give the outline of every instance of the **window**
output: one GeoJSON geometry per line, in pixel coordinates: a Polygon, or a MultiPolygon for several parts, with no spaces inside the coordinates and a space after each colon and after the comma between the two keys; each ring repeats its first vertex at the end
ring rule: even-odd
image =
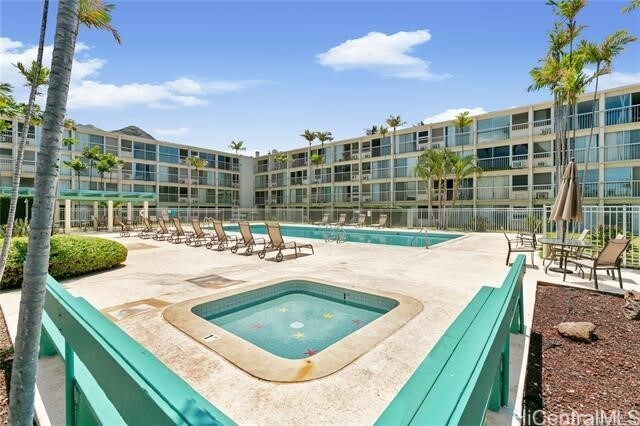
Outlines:
{"type": "Polygon", "coordinates": [[[180,164],[179,149],[177,148],[159,145],[159,161],[162,162],[180,164]]]}
{"type": "MultiPolygon", "coordinates": [[[[575,158],[576,163],[585,163],[587,156],[587,147],[589,143],[589,136],[576,137],[575,141],[572,139],[569,140],[569,156],[575,158]]],[[[598,135],[594,134],[591,143],[591,147],[589,150],[589,162],[598,162],[598,135]]]]}
{"type": "Polygon", "coordinates": [[[159,166],[159,181],[161,182],[178,183],[178,167],[173,167],[159,166]]]}
{"type": "Polygon", "coordinates": [[[416,151],[416,146],[415,133],[404,134],[398,135],[397,149],[397,153],[401,153],[414,152],[416,151]]]}
{"type": "Polygon", "coordinates": [[[502,116],[479,120],[477,122],[477,135],[478,143],[507,139],[509,138],[509,132],[510,116],[502,116]]]}
{"type": "Polygon", "coordinates": [[[106,137],[105,140],[105,149],[107,153],[111,153],[117,156],[119,155],[118,148],[118,140],[115,138],[110,137],[106,137]]]}
{"type": "Polygon", "coordinates": [[[605,134],[605,157],[606,161],[618,161],[635,160],[640,159],[640,130],[631,130],[633,131],[614,132],[605,134]]]}
{"type": "Polygon", "coordinates": [[[416,177],[415,169],[417,162],[417,157],[411,157],[409,158],[403,158],[395,160],[395,177],[416,177]]]}
{"type": "Polygon", "coordinates": [[[160,202],[178,202],[178,187],[164,186],[159,186],[159,194],[158,192],[160,202]]]}
{"type": "Polygon", "coordinates": [[[152,144],[149,144],[141,142],[134,142],[133,146],[134,152],[134,158],[148,160],[152,161],[156,161],[156,145],[152,144]]]}
{"type": "Polygon", "coordinates": [[[122,141],[121,139],[121,153],[122,157],[132,157],[133,155],[132,145],[132,141],[123,139],[122,141]]]}
{"type": "Polygon", "coordinates": [[[155,185],[148,185],[134,184],[133,187],[133,192],[146,192],[155,193],[155,185]]]}
{"type": "Polygon", "coordinates": [[[524,174],[522,175],[516,175],[512,176],[512,189],[515,191],[527,191],[528,189],[528,175],[524,174]]]}
{"type": "Polygon", "coordinates": [[[134,179],[137,180],[151,181],[155,181],[156,179],[155,175],[156,171],[155,165],[149,164],[135,163],[135,169],[134,179]]]}

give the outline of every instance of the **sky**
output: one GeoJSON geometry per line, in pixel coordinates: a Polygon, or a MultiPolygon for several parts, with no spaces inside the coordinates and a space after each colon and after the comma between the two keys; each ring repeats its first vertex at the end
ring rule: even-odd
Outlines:
{"type": "MultiPolygon", "coordinates": [[[[295,148],[307,144],[299,135],[306,129],[332,132],[336,139],[361,136],[364,128],[381,123],[391,114],[400,115],[409,125],[424,120],[448,119],[460,109],[478,113],[549,100],[548,92],[527,93],[530,82],[528,72],[546,51],[546,34],[555,18],[544,1],[358,1],[348,2],[326,1],[234,1],[114,1],[113,23],[124,41],[118,46],[109,33],[80,27],[67,114],[77,122],[112,130],[135,124],[161,140],[225,150],[232,140],[244,140],[248,153],[295,148]]],[[[38,1],[0,1],[0,80],[14,84],[16,100],[26,100],[27,93],[12,63],[34,59],[40,24],[42,3],[38,1]]],[[[624,15],[619,12],[626,2],[591,1],[577,19],[587,27],[582,37],[599,42],[608,34],[622,27],[640,36],[640,10],[624,15]]],[[[635,43],[616,59],[613,74],[601,80],[601,88],[640,83],[640,43],[635,43]]],[[[57,2],[51,2],[45,61],[50,62],[57,2]]]]}

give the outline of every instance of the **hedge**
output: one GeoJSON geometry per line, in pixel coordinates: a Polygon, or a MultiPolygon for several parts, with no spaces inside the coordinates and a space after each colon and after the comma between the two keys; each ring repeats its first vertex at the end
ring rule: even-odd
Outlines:
{"type": "MultiPolygon", "coordinates": [[[[51,247],[49,263],[49,272],[55,279],[62,279],[111,268],[118,265],[126,260],[128,251],[125,246],[115,241],[96,237],[64,235],[53,235],[51,239],[51,247]]],[[[24,237],[12,238],[10,252],[2,281],[0,285],[1,289],[20,287],[22,282],[23,272],[23,264],[26,257],[28,237],[24,237]]]]}

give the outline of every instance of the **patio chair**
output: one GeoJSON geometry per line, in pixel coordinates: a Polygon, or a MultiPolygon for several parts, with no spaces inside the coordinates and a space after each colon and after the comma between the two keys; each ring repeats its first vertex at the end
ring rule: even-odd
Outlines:
{"type": "Polygon", "coordinates": [[[311,249],[311,254],[314,254],[314,250],[312,244],[304,243],[300,243],[293,241],[285,242],[282,237],[281,230],[279,223],[270,222],[272,223],[266,223],[268,234],[270,241],[258,254],[259,258],[262,259],[265,257],[267,251],[278,251],[275,257],[276,262],[280,262],[284,259],[283,250],[290,249],[294,249],[296,259],[300,253],[302,248],[306,248],[311,249]]]}
{"type": "Polygon", "coordinates": [[[213,226],[216,235],[216,239],[212,241],[206,243],[206,248],[210,249],[217,244],[217,251],[223,251],[230,246],[230,242],[237,246],[238,240],[237,236],[233,235],[230,236],[226,234],[221,220],[213,219],[212,218],[213,226]]]}
{"type": "MultiPolygon", "coordinates": [[[[163,241],[168,238],[171,234],[171,233],[167,227],[165,221],[161,217],[158,221],[158,223],[159,229],[155,231],[155,233],[152,238],[155,240],[159,241],[163,241]]],[[[149,219],[145,218],[146,222],[151,226],[149,219]]]]}
{"type": "Polygon", "coordinates": [[[531,253],[532,266],[535,266],[534,257],[535,253],[537,250],[537,240],[527,241],[529,240],[523,240],[518,237],[514,238],[510,238],[506,233],[503,233],[508,243],[508,254],[506,260],[506,265],[509,266],[510,255],[513,253],[531,253]]]}
{"type": "Polygon", "coordinates": [[[153,236],[155,240],[155,238],[154,231],[152,227],[148,218],[143,216],[142,221],[143,221],[142,225],[143,227],[138,234],[138,237],[144,239],[148,239],[152,237],[153,236]]]}
{"type": "Polygon", "coordinates": [[[386,225],[388,216],[386,215],[388,214],[381,214],[379,218],[379,222],[376,224],[372,224],[371,227],[378,228],[384,227],[386,225]]]}
{"type": "Polygon", "coordinates": [[[343,214],[340,214],[337,222],[330,223],[331,226],[344,226],[346,222],[346,214],[342,213],[343,214]]]}
{"type": "Polygon", "coordinates": [[[255,238],[252,233],[249,222],[247,221],[239,221],[238,223],[241,236],[241,240],[237,241],[235,245],[230,248],[232,253],[236,253],[240,247],[246,247],[244,254],[248,256],[252,254],[254,249],[257,244],[261,244],[264,248],[267,244],[265,239],[261,237],[255,238]]]}
{"type": "Polygon", "coordinates": [[[313,222],[314,226],[315,225],[327,226],[329,223],[329,215],[328,213],[324,213],[321,221],[313,222]]]}
{"type": "Polygon", "coordinates": [[[106,225],[102,220],[98,218],[94,215],[91,215],[90,217],[95,231],[99,231],[101,229],[106,229],[106,225]]]}
{"type": "Polygon", "coordinates": [[[120,226],[121,230],[120,231],[120,235],[123,237],[129,237],[130,233],[134,231],[132,227],[130,225],[126,224],[118,217],[116,217],[114,221],[117,226],[120,226]]]}
{"type": "Polygon", "coordinates": [[[608,274],[610,271],[615,279],[615,269],[618,273],[619,286],[622,290],[623,286],[621,271],[621,265],[622,257],[630,244],[630,240],[623,238],[611,239],[597,256],[590,259],[583,258],[581,259],[569,259],[568,262],[575,264],[580,270],[582,276],[584,279],[584,267],[590,270],[589,280],[594,277],[595,288],[598,289],[598,285],[597,270],[605,270],[608,274]]]}
{"type": "Polygon", "coordinates": [[[359,227],[363,227],[365,225],[366,219],[366,214],[362,213],[361,212],[358,216],[357,220],[349,224],[349,226],[359,227]]]}
{"type": "Polygon", "coordinates": [[[175,216],[172,220],[175,228],[174,232],[169,235],[166,240],[167,241],[175,244],[179,244],[185,241],[193,233],[191,232],[188,233],[184,231],[181,225],[180,219],[175,216]]]}
{"type": "Polygon", "coordinates": [[[185,241],[185,245],[191,246],[192,243],[194,247],[200,247],[204,241],[205,246],[208,238],[212,243],[215,239],[215,236],[211,233],[207,233],[202,230],[200,223],[198,219],[191,219],[191,224],[194,232],[188,235],[185,241]]]}

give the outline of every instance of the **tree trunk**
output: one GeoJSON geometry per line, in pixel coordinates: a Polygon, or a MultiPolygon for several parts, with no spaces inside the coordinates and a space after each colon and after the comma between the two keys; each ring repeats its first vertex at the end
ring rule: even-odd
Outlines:
{"type": "Polygon", "coordinates": [[[43,307],[49,260],[51,227],[56,199],[54,191],[58,177],[58,160],[76,40],[78,29],[78,0],[60,0],[59,2],[50,77],[50,82],[42,127],[42,135],[37,167],[33,211],[23,278],[17,333],[20,338],[16,339],[11,381],[9,420],[9,424],[31,426],[33,422],[35,383],[43,307]]]}
{"type": "Polygon", "coordinates": [[[37,73],[34,74],[34,80],[31,85],[26,114],[24,118],[23,133],[18,145],[13,177],[12,178],[12,188],[7,223],[7,227],[0,257],[0,281],[2,280],[8,256],[14,225],[19,193],[24,154],[32,111],[37,94],[39,73],[42,67],[42,61],[46,30],[48,11],[48,0],[44,0],[38,48],[36,62],[36,69],[37,73]]]}
{"type": "Polygon", "coordinates": [[[585,161],[580,193],[582,197],[584,197],[586,188],[587,177],[587,173],[589,165],[590,157],[590,152],[594,130],[595,122],[596,107],[598,88],[599,76],[600,68],[600,64],[598,61],[596,69],[596,75],[594,95],[593,99],[592,108],[592,115],[591,120],[592,122],[588,141],[587,145],[587,149],[585,155],[585,161]]]}

